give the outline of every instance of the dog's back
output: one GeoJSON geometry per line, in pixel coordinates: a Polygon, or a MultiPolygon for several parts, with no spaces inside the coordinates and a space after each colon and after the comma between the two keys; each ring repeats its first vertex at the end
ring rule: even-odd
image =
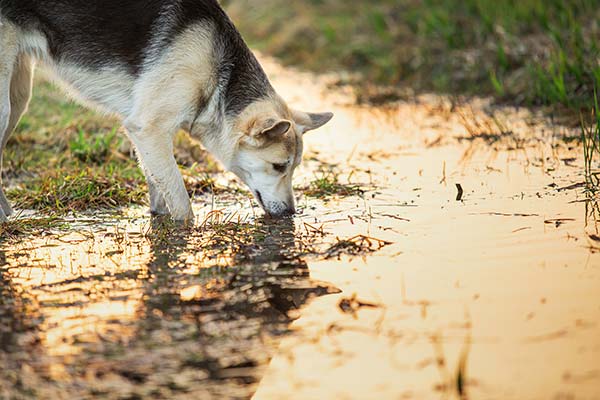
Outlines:
{"type": "Polygon", "coordinates": [[[49,53],[53,59],[74,63],[86,67],[100,67],[110,62],[117,62],[126,67],[133,74],[139,73],[153,41],[160,38],[165,41],[160,45],[167,46],[172,38],[192,24],[206,20],[223,22],[226,17],[214,0],[186,0],[182,1],[170,0],[100,0],[96,1],[78,0],[0,0],[0,14],[24,31],[41,33],[47,40],[49,53]]]}
{"type": "MultiPolygon", "coordinates": [[[[50,59],[54,63],[58,62],[71,68],[89,71],[110,69],[112,73],[126,74],[134,79],[140,76],[145,70],[152,69],[157,58],[176,41],[181,34],[194,27],[211,25],[216,34],[212,36],[210,45],[218,54],[215,67],[219,69],[218,74],[227,78],[226,96],[228,113],[239,113],[254,100],[266,97],[273,91],[264,72],[235,27],[216,0],[100,0],[91,2],[86,0],[0,0],[0,21],[5,18],[34,39],[29,41],[46,48],[34,48],[30,50],[50,59]]],[[[86,75],[78,80],[90,81],[86,75]]],[[[119,110],[110,110],[124,114],[121,106],[119,110]]],[[[120,83],[127,78],[121,76],[120,83]]],[[[115,100],[124,95],[118,94],[115,100]]],[[[94,97],[87,93],[85,97],[94,97]]]]}

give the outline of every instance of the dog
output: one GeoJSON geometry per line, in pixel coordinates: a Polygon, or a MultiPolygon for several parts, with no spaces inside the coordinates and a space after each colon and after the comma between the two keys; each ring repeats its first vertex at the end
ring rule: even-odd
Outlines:
{"type": "MultiPolygon", "coordinates": [[[[151,212],[156,215],[170,215],[175,221],[193,221],[191,203],[173,154],[173,136],[180,129],[186,131],[247,185],[264,211],[271,216],[280,217],[295,214],[295,199],[292,186],[293,172],[301,162],[303,150],[303,135],[326,124],[334,115],[330,113],[310,113],[291,109],[275,91],[259,63],[228,16],[216,0],[0,0],[0,157],[10,134],[27,108],[31,95],[34,66],[40,64],[66,92],[85,105],[105,113],[119,116],[134,147],[148,184],[151,212]]],[[[13,211],[0,185],[0,220],[6,220],[13,211]]]]}

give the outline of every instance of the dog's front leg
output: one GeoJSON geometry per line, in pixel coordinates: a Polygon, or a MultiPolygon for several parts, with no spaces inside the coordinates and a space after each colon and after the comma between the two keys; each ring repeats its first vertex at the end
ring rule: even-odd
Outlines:
{"type": "MultiPolygon", "coordinates": [[[[2,162],[2,153],[4,149],[4,145],[5,139],[8,135],[7,130],[9,124],[9,120],[11,112],[11,107],[9,93],[9,87],[10,75],[4,72],[0,65],[0,174],[1,176],[2,162]]],[[[2,188],[2,179],[0,175],[0,222],[5,222],[10,214],[11,210],[2,188]]]]}
{"type": "Polygon", "coordinates": [[[15,30],[9,24],[3,24],[0,19],[0,222],[6,222],[8,217],[13,212],[3,192],[1,174],[2,153],[8,137],[11,123],[10,122],[12,112],[11,99],[11,81],[13,74],[14,67],[17,57],[17,46],[15,30]]]}
{"type": "Polygon", "coordinates": [[[146,178],[149,190],[150,208],[151,214],[159,216],[169,214],[169,210],[163,195],[158,186],[152,179],[149,172],[145,171],[146,178]]]}
{"type": "Polygon", "coordinates": [[[141,165],[145,172],[149,183],[151,199],[154,203],[153,206],[160,207],[160,198],[162,197],[173,219],[177,221],[188,222],[193,222],[193,214],[189,197],[173,154],[173,132],[166,132],[153,125],[143,128],[128,126],[129,135],[136,149],[141,165]]]}

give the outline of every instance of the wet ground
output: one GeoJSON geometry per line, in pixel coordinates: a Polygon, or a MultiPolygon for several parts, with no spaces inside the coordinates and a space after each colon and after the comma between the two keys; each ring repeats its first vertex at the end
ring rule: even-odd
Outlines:
{"type": "Polygon", "coordinates": [[[597,203],[584,185],[582,151],[561,138],[577,133],[550,124],[529,112],[510,109],[492,109],[481,99],[460,106],[433,95],[386,110],[352,106],[344,89],[327,89],[326,81],[268,64],[275,86],[296,107],[317,111],[332,110],[337,114],[333,124],[307,137],[307,161],[297,175],[297,186],[306,186],[324,168],[337,168],[341,182],[360,186],[364,190],[351,196],[300,197],[301,216],[279,223],[262,219],[245,194],[206,195],[195,199],[196,227],[187,230],[171,226],[165,221],[151,221],[143,208],[117,214],[77,216],[67,219],[68,227],[31,236],[3,240],[1,247],[0,350],[0,398],[257,398],[414,399],[447,398],[524,399],[600,399],[600,237],[597,231],[597,203]]]}

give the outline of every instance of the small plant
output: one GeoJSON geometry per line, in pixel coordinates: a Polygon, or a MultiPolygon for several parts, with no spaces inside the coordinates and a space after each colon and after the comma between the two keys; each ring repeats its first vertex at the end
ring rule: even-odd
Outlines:
{"type": "Polygon", "coordinates": [[[461,123],[469,135],[465,140],[471,140],[480,139],[489,144],[495,143],[505,138],[514,136],[514,132],[508,125],[506,122],[500,120],[498,116],[494,114],[488,115],[479,115],[471,108],[459,108],[457,110],[461,123]]]}
{"type": "Polygon", "coordinates": [[[9,221],[0,223],[0,240],[7,239],[13,239],[22,236],[37,234],[47,230],[65,228],[66,224],[57,217],[46,217],[42,218],[18,218],[9,220],[9,221]]]}
{"type": "Polygon", "coordinates": [[[504,97],[506,93],[505,88],[502,82],[495,70],[491,70],[490,73],[490,81],[497,95],[501,97],[504,97]]]}
{"type": "Polygon", "coordinates": [[[348,183],[347,184],[341,183],[339,178],[340,174],[332,170],[321,171],[319,175],[310,183],[308,187],[304,189],[304,193],[306,196],[323,199],[323,198],[335,195],[343,197],[363,194],[364,192],[359,185],[348,183]]]}
{"type": "Polygon", "coordinates": [[[112,151],[119,147],[120,138],[117,137],[117,130],[115,126],[109,133],[92,135],[86,134],[83,129],[79,128],[77,136],[70,141],[69,145],[71,153],[82,162],[99,164],[105,162],[110,156],[112,151]]]}
{"type": "Polygon", "coordinates": [[[358,235],[347,239],[343,239],[337,238],[337,242],[324,252],[324,259],[339,258],[342,254],[355,255],[360,255],[373,252],[378,251],[387,246],[391,245],[392,243],[387,241],[362,235],[358,235]]]}
{"type": "Polygon", "coordinates": [[[581,115],[581,131],[584,154],[584,163],[587,188],[595,190],[599,186],[600,180],[600,173],[595,166],[595,162],[597,162],[600,157],[600,106],[599,106],[597,94],[595,92],[594,99],[594,108],[591,114],[591,122],[587,123],[584,119],[583,115],[581,115]]]}

